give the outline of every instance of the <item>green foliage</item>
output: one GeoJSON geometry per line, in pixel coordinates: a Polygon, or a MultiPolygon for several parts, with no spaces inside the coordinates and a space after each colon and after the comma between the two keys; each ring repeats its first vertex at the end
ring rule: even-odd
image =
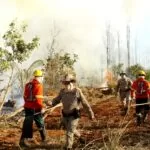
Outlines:
{"type": "Polygon", "coordinates": [[[75,54],[74,53],[72,58],[71,55],[68,53],[63,54],[65,55],[59,57],[59,59],[61,66],[62,70],[66,67],[72,69],[73,69],[73,66],[76,61],[77,61],[78,57],[79,56],[75,54]]]}
{"type": "Polygon", "coordinates": [[[53,54],[49,55],[48,60],[47,58],[46,73],[47,73],[45,77],[45,82],[53,88],[58,88],[60,85],[60,80],[61,76],[65,74],[66,73],[70,73],[75,74],[73,66],[77,61],[78,57],[76,54],[70,55],[72,54],[61,52],[63,53],[59,52],[56,52],[58,53],[53,52],[53,54]]]}
{"type": "Polygon", "coordinates": [[[16,70],[16,72],[14,76],[15,76],[14,80],[18,83],[17,86],[18,90],[19,88],[22,93],[24,88],[24,87],[27,82],[31,79],[33,72],[34,68],[35,70],[36,68],[42,66],[40,67],[44,66],[44,64],[43,60],[37,60],[33,62],[27,69],[23,69],[19,67],[16,63],[14,63],[14,67],[16,70]]]}
{"type": "Polygon", "coordinates": [[[137,74],[139,70],[145,70],[144,67],[139,64],[135,64],[137,65],[129,66],[131,67],[127,68],[127,72],[129,73],[132,78],[138,77],[137,76],[137,74]]]}
{"type": "Polygon", "coordinates": [[[1,72],[9,67],[9,63],[8,62],[10,58],[9,54],[5,49],[4,51],[1,47],[0,50],[0,72],[1,72]],[[7,60],[8,60],[8,61],[7,62],[7,60]]]}
{"type": "Polygon", "coordinates": [[[24,39],[23,35],[26,31],[27,25],[25,24],[23,24],[19,27],[17,27],[17,23],[16,20],[15,20],[10,23],[8,31],[3,35],[4,44],[5,46],[5,50],[4,48],[0,48],[0,63],[1,63],[0,67],[0,71],[6,70],[10,66],[11,62],[16,62],[21,63],[26,60],[27,60],[29,56],[34,49],[38,47],[39,43],[39,39],[38,37],[34,37],[31,41],[32,42],[27,43],[24,39]]]}
{"type": "Polygon", "coordinates": [[[144,71],[146,72],[146,79],[150,81],[150,70],[149,70],[144,71]]]}
{"type": "Polygon", "coordinates": [[[123,64],[119,64],[117,65],[113,65],[112,67],[112,71],[115,77],[117,77],[117,76],[123,69],[123,64]]]}

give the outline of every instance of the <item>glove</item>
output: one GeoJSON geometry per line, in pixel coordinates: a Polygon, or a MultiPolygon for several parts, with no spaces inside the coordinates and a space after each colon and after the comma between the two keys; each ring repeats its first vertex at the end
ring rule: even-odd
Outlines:
{"type": "Polygon", "coordinates": [[[52,106],[52,101],[47,101],[44,103],[48,106],[52,106]]]}
{"type": "Polygon", "coordinates": [[[42,107],[41,114],[44,114],[46,110],[47,109],[43,108],[42,107]]]}
{"type": "Polygon", "coordinates": [[[95,116],[90,116],[90,120],[93,120],[91,121],[95,120],[95,116]]]}
{"type": "Polygon", "coordinates": [[[131,98],[130,106],[131,104],[131,106],[135,104],[135,98],[133,98],[135,97],[131,98]]]}
{"type": "Polygon", "coordinates": [[[133,97],[132,99],[131,97],[131,102],[135,102],[135,97],[133,97]]]}

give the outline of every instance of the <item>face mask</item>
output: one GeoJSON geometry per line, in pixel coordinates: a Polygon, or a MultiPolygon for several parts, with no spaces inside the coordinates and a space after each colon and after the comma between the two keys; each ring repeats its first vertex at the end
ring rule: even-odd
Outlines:
{"type": "Polygon", "coordinates": [[[144,79],[146,77],[141,75],[140,74],[139,78],[143,78],[144,79]]]}
{"type": "Polygon", "coordinates": [[[125,78],[126,76],[125,75],[121,75],[121,78],[125,78]]]}
{"type": "Polygon", "coordinates": [[[43,77],[38,77],[37,80],[41,83],[43,83],[43,77]]]}
{"type": "Polygon", "coordinates": [[[63,84],[65,88],[66,89],[70,91],[70,90],[74,89],[74,85],[70,82],[67,82],[63,83],[63,84]]]}

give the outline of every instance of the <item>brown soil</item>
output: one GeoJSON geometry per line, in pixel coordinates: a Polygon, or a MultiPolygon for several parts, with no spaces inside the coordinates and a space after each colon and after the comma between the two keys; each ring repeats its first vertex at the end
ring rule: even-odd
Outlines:
{"type": "MultiPolygon", "coordinates": [[[[83,138],[86,140],[86,144],[80,144],[78,140],[75,137],[74,149],[93,150],[104,149],[115,143],[115,149],[122,150],[135,150],[133,149],[139,150],[150,149],[150,117],[148,116],[146,121],[144,125],[137,127],[135,123],[134,112],[134,108],[131,108],[128,115],[124,116],[120,114],[119,102],[114,96],[110,95],[101,97],[100,94],[95,94],[96,96],[90,101],[92,108],[95,114],[96,120],[90,121],[86,113],[82,108],[81,112],[82,116],[79,125],[79,129],[81,133],[83,138]]],[[[59,107],[55,111],[48,115],[48,116],[45,120],[46,127],[49,140],[47,145],[34,145],[30,148],[26,148],[29,150],[31,149],[42,150],[46,150],[46,149],[50,150],[61,149],[65,141],[65,134],[64,130],[60,126],[60,117],[61,115],[59,107]]],[[[18,142],[21,134],[21,125],[19,125],[14,123],[13,122],[14,126],[10,126],[7,121],[6,123],[0,126],[0,149],[7,150],[14,150],[23,149],[18,146],[18,142]]],[[[34,134],[34,138],[40,143],[40,139],[37,130],[34,134]]]]}

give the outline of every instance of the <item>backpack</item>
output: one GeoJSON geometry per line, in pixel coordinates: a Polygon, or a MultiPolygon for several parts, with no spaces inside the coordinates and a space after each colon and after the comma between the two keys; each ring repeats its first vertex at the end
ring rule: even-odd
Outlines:
{"type": "Polygon", "coordinates": [[[29,82],[25,85],[24,96],[25,101],[30,101],[31,102],[36,100],[34,95],[33,94],[34,84],[31,82],[29,82]]]}
{"type": "Polygon", "coordinates": [[[138,81],[137,83],[137,87],[136,94],[139,95],[145,95],[147,92],[148,86],[147,85],[147,81],[143,80],[144,81],[138,81]]]}

